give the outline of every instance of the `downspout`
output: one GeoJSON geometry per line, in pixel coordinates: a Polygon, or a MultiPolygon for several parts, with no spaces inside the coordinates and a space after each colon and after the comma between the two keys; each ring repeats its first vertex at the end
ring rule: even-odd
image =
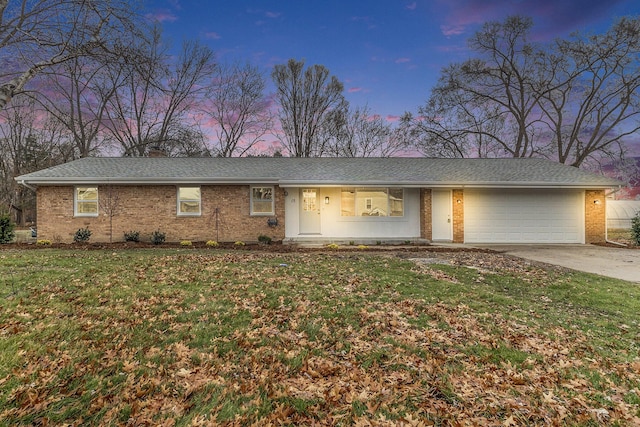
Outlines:
{"type": "Polygon", "coordinates": [[[608,220],[606,212],[606,201],[607,197],[613,194],[614,194],[622,189],[622,186],[619,186],[618,189],[612,191],[607,195],[605,195],[605,242],[623,247],[627,247],[628,245],[619,242],[611,241],[608,238],[608,220]]]}
{"type": "Polygon", "coordinates": [[[27,188],[35,192],[37,191],[37,188],[33,186],[26,183],[25,180],[21,180],[17,182],[21,185],[22,185],[27,188]]]}

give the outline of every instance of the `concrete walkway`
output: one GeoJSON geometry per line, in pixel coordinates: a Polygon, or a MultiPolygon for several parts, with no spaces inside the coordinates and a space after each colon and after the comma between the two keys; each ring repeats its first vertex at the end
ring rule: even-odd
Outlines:
{"type": "Polygon", "coordinates": [[[624,280],[640,284],[640,250],[623,248],[607,247],[592,245],[523,245],[471,245],[475,247],[484,248],[522,258],[560,266],[576,270],[624,280]]]}

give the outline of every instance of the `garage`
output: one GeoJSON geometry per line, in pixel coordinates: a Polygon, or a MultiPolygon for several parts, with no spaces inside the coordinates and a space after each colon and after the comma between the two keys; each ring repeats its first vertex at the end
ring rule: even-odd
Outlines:
{"type": "Polygon", "coordinates": [[[579,190],[559,189],[496,189],[472,190],[466,189],[464,200],[464,227],[465,243],[584,243],[584,192],[579,190]]]}

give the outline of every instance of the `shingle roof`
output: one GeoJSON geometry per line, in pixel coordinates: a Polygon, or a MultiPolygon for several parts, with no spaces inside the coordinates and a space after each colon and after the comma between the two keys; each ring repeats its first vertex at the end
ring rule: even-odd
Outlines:
{"type": "Polygon", "coordinates": [[[622,182],[576,168],[542,159],[445,159],[423,158],[84,158],[75,161],[17,177],[17,181],[32,185],[99,184],[103,183],[138,184],[198,184],[227,183],[278,184],[282,186],[366,185],[499,187],[556,187],[601,188],[620,186],[622,182]]]}

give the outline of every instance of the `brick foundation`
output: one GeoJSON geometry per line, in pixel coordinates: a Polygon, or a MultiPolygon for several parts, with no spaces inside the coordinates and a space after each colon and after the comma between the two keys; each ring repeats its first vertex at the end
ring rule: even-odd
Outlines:
{"type": "MultiPolygon", "coordinates": [[[[275,240],[282,240],[284,236],[284,191],[278,187],[274,187],[275,215],[278,219],[278,226],[270,227],[267,223],[268,216],[250,216],[250,189],[249,185],[201,186],[201,216],[177,216],[177,187],[172,185],[161,186],[111,186],[111,192],[119,198],[118,208],[113,218],[113,241],[124,241],[124,232],[137,231],[141,232],[141,240],[148,241],[152,232],[158,230],[165,233],[167,242],[175,242],[183,240],[199,241],[216,240],[222,242],[235,241],[256,242],[259,235],[264,234],[275,240]]],[[[75,232],[80,228],[88,227],[92,234],[89,242],[108,242],[110,232],[109,217],[102,208],[98,217],[74,217],[74,186],[48,186],[37,188],[38,238],[65,243],[72,242],[75,232]]],[[[104,204],[107,188],[99,185],[99,198],[104,204]]]]}

